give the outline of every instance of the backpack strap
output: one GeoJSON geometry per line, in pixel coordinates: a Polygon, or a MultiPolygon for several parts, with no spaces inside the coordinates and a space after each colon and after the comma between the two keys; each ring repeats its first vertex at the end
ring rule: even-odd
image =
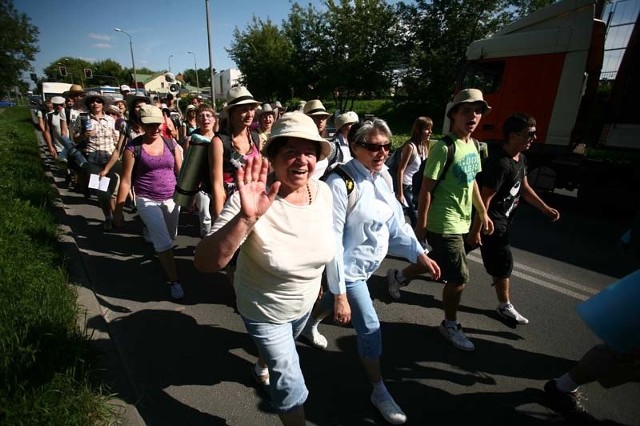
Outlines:
{"type": "Polygon", "coordinates": [[[455,142],[448,134],[441,140],[444,142],[447,149],[447,156],[445,164],[442,171],[439,176],[431,192],[434,195],[436,189],[440,183],[445,178],[449,168],[453,162],[456,150],[455,146],[455,142]]]}
{"type": "Polygon", "coordinates": [[[352,177],[345,169],[342,165],[339,165],[333,169],[334,173],[341,177],[345,184],[347,193],[347,216],[351,213],[354,207],[356,201],[357,195],[356,187],[354,179],[352,177]]]}

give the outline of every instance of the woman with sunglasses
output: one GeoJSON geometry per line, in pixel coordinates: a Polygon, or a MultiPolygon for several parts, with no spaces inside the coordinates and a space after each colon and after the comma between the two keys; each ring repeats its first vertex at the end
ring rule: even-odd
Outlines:
{"type": "Polygon", "coordinates": [[[357,334],[357,345],[360,358],[373,389],[371,400],[387,422],[394,424],[406,423],[406,416],[386,389],[381,376],[380,359],[382,348],[380,324],[366,282],[378,268],[388,251],[428,268],[436,279],[440,273],[438,265],[429,258],[405,220],[401,205],[396,200],[384,162],[389,155],[391,132],[385,121],[377,119],[366,122],[359,128],[353,127],[349,137],[353,159],[340,168],[347,174],[332,173],[326,180],[333,194],[333,220],[335,241],[338,248],[336,258],[326,267],[329,290],[315,308],[303,334],[315,347],[326,348],[327,340],[319,332],[317,328],[321,320],[333,310],[334,320],[340,325],[345,325],[352,321],[357,334]],[[355,203],[349,201],[351,191],[356,191],[355,203]],[[347,186],[354,187],[348,192],[347,186]]]}

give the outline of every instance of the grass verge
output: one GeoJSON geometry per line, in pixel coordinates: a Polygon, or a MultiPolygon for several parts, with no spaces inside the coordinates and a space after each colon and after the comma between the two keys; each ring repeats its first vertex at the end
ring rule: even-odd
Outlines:
{"type": "Polygon", "coordinates": [[[52,210],[54,194],[46,178],[27,107],[7,108],[0,116],[0,233],[0,424],[11,425],[43,424],[52,425],[93,425],[109,423],[112,413],[109,407],[107,392],[94,379],[96,354],[91,351],[88,338],[78,328],[76,320],[79,314],[74,289],[68,285],[65,264],[58,242],[57,229],[52,210]]]}

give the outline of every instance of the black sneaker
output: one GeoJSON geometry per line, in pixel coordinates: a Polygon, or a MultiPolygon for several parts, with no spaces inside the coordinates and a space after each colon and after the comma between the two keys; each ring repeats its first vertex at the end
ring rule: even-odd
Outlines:
{"type": "Polygon", "coordinates": [[[586,414],[586,409],[582,403],[585,398],[582,395],[579,390],[574,392],[566,393],[560,391],[557,388],[555,380],[549,380],[544,387],[544,397],[548,407],[554,411],[564,416],[572,416],[586,414]]]}

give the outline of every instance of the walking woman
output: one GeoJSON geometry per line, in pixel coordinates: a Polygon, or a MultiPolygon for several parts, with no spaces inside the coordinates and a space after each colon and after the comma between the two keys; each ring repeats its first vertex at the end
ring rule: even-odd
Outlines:
{"type": "Polygon", "coordinates": [[[414,122],[412,129],[411,138],[403,145],[397,169],[397,176],[393,176],[396,182],[402,184],[395,185],[396,191],[396,197],[404,208],[410,220],[412,227],[416,225],[417,219],[417,200],[414,201],[413,190],[413,178],[416,172],[418,172],[422,163],[427,159],[428,155],[430,138],[432,133],[433,123],[432,119],[428,117],[418,117],[414,122]]]}
{"type": "Polygon", "coordinates": [[[170,288],[171,298],[178,300],[184,297],[183,289],[179,280],[173,253],[173,240],[176,236],[180,209],[173,200],[173,195],[176,184],[176,177],[182,165],[182,152],[174,141],[163,137],[160,129],[164,119],[162,111],[155,106],[145,105],[139,109],[140,119],[145,132],[126,146],[124,154],[124,170],[116,203],[116,211],[114,217],[114,224],[120,227],[123,223],[123,209],[127,195],[131,186],[135,187],[136,203],[138,212],[147,229],[148,236],[154,247],[170,288]]]}
{"type": "Polygon", "coordinates": [[[380,324],[366,282],[378,268],[388,252],[428,268],[436,278],[440,273],[438,265],[430,259],[416,238],[411,227],[405,222],[402,210],[390,186],[384,160],[389,156],[391,132],[384,120],[376,119],[364,123],[355,133],[351,145],[354,158],[339,169],[342,173],[333,173],[326,179],[333,195],[333,224],[334,242],[337,247],[337,256],[327,267],[327,278],[329,290],[315,308],[303,334],[315,347],[324,348],[328,345],[326,338],[320,334],[317,327],[321,320],[333,311],[335,321],[342,326],[351,321],[356,331],[358,352],[373,390],[371,400],[387,422],[394,424],[406,423],[406,416],[385,387],[381,374],[380,359],[382,348],[380,324]]]}
{"type": "Polygon", "coordinates": [[[295,340],[304,328],[320,289],[322,273],[326,264],[334,257],[336,250],[332,233],[332,196],[326,184],[310,178],[317,162],[328,155],[331,146],[319,136],[312,119],[298,112],[285,114],[275,125],[264,149],[269,160],[252,157],[247,158],[245,165],[237,170],[238,191],[232,195],[213,225],[212,233],[203,239],[196,248],[194,262],[197,269],[206,272],[215,272],[223,268],[239,249],[238,267],[234,282],[237,299],[237,307],[249,334],[257,346],[261,361],[252,366],[252,375],[269,388],[271,404],[284,425],[305,425],[304,403],[308,395],[298,358],[295,340]],[[269,186],[267,176],[270,164],[274,172],[269,186]]]}

